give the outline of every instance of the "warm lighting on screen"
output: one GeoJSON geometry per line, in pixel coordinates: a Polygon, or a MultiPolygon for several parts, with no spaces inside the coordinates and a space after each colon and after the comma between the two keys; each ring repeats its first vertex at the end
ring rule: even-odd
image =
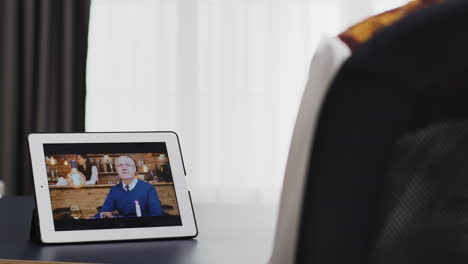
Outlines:
{"type": "Polygon", "coordinates": [[[57,164],[57,160],[52,156],[50,159],[50,165],[56,165],[57,164]]]}

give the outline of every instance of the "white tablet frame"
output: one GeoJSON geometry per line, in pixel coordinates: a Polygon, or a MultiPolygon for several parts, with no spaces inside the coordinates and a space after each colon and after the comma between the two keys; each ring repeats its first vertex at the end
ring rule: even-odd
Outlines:
{"type": "Polygon", "coordinates": [[[42,243],[64,243],[121,240],[146,239],[196,237],[198,233],[188,188],[185,177],[185,170],[178,138],[176,132],[120,132],[98,133],[32,133],[28,137],[33,173],[36,203],[42,243]],[[44,144],[91,143],[137,143],[140,142],[165,142],[171,167],[174,184],[182,225],[178,226],[152,227],[107,229],[90,230],[56,231],[54,226],[51,201],[47,178],[44,150],[44,144]]]}

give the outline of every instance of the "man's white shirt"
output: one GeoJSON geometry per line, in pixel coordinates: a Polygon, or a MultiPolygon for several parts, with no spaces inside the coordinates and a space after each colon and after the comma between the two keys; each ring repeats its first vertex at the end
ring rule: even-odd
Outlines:
{"type": "MultiPolygon", "coordinates": [[[[129,187],[129,191],[130,191],[135,187],[138,182],[138,179],[135,177],[132,182],[128,185],[129,187]]],[[[122,183],[122,189],[123,187],[124,191],[127,191],[126,187],[127,185],[123,183],[123,180],[122,183]]]]}

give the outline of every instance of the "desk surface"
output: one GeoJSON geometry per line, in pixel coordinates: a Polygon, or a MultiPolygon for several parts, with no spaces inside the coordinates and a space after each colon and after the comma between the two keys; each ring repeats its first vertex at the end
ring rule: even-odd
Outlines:
{"type": "Polygon", "coordinates": [[[276,208],[259,206],[214,204],[194,204],[199,231],[199,236],[195,239],[180,240],[121,242],[62,245],[43,245],[35,243],[29,241],[29,232],[33,199],[29,197],[5,197],[0,199],[0,210],[2,217],[0,217],[0,259],[12,259],[104,263],[145,263],[184,264],[199,263],[207,264],[212,263],[235,264],[266,263],[271,252],[276,214],[276,208]]]}

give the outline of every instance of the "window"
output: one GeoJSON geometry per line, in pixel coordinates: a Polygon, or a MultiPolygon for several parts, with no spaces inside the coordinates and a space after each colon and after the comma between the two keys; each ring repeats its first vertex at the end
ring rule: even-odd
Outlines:
{"type": "Polygon", "coordinates": [[[306,82],[310,60],[316,45],[323,34],[334,35],[373,12],[380,11],[399,5],[403,1],[341,0],[197,0],[192,1],[162,0],[93,0],[91,10],[88,63],[88,81],[86,127],[87,131],[124,131],[173,130],[179,134],[187,170],[189,183],[196,201],[252,202],[277,203],[282,182],[290,140],[301,96],[306,82]]]}

